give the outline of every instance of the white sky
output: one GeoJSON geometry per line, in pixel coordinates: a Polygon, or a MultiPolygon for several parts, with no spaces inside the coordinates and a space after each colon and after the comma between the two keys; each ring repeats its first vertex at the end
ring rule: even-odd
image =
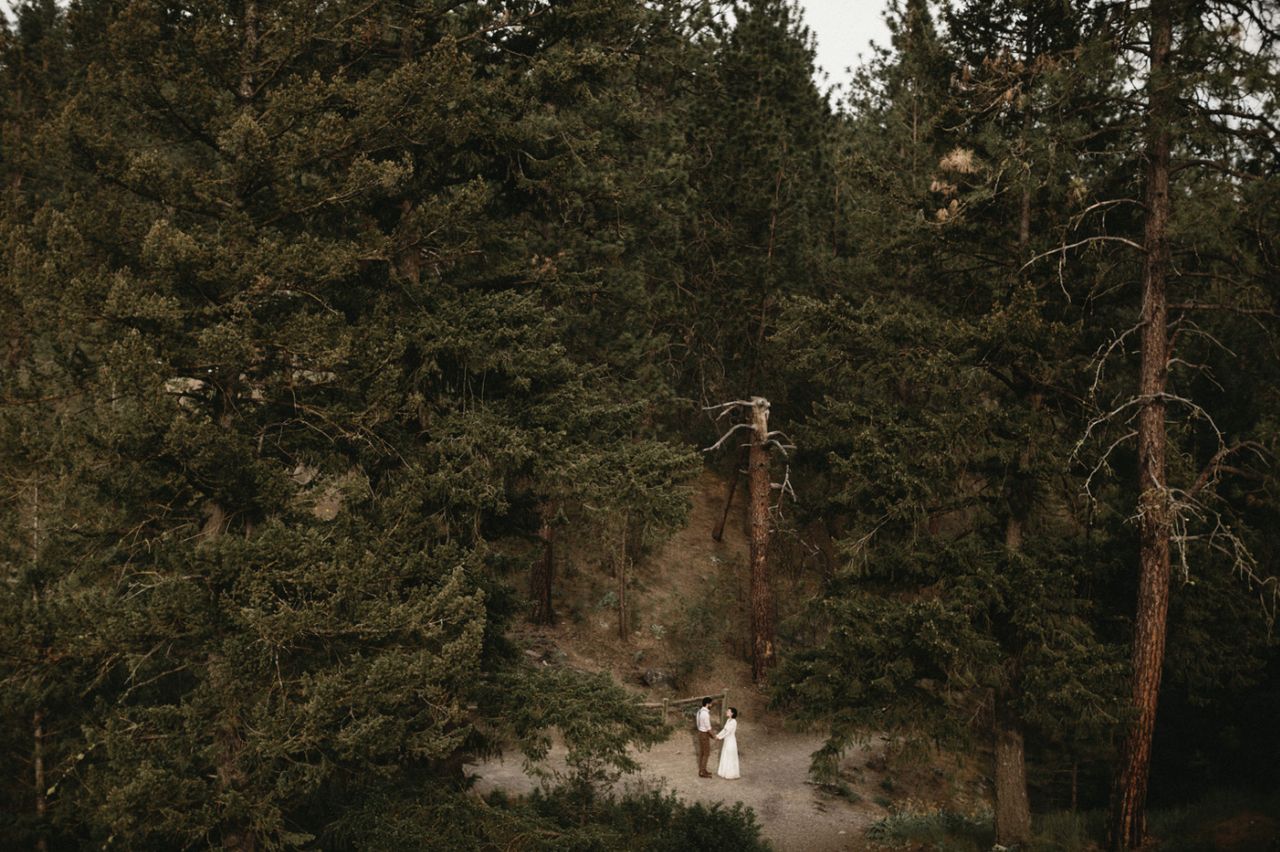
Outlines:
{"type": "Polygon", "coordinates": [[[817,40],[817,63],[821,69],[818,79],[821,88],[825,89],[833,85],[846,83],[850,76],[845,69],[860,64],[859,55],[870,57],[869,43],[873,41],[882,46],[888,46],[889,35],[882,14],[887,4],[886,0],[797,0],[803,10],[805,21],[817,40]],[[822,71],[828,76],[823,80],[822,71]]]}

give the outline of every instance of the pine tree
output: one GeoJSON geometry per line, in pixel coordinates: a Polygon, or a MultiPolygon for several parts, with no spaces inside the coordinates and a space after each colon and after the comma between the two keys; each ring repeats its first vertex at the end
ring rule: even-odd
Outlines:
{"type": "MultiPolygon", "coordinates": [[[[49,596],[36,608],[8,588],[5,683],[15,687],[6,714],[48,705],[46,760],[63,780],[35,837],[56,822],[74,842],[116,842],[139,848],[211,843],[240,849],[328,842],[345,822],[395,795],[447,802],[463,758],[506,704],[468,708],[485,689],[516,677],[500,636],[512,604],[487,565],[499,539],[533,538],[540,522],[532,507],[616,491],[609,506],[668,527],[684,512],[678,481],[692,459],[646,428],[654,408],[625,392],[656,383],[636,372],[645,352],[609,339],[610,323],[646,310],[631,278],[603,287],[629,258],[646,274],[662,260],[637,234],[653,196],[618,216],[618,196],[598,189],[617,176],[636,181],[644,156],[614,162],[633,100],[638,32],[670,40],[662,14],[628,1],[548,12],[523,4],[265,6],[249,0],[190,9],[84,0],[65,13],[71,77],[32,154],[58,177],[39,213],[14,215],[5,293],[37,343],[19,353],[13,371],[37,376],[21,416],[5,417],[7,469],[47,471],[58,512],[39,548],[49,596]],[[26,422],[52,424],[49,449],[21,439],[26,422]],[[582,311],[593,290],[612,299],[617,313],[582,311]],[[35,647],[38,622],[57,627],[35,647]],[[644,487],[620,488],[640,468],[644,487]]],[[[625,767],[622,744],[654,735],[651,721],[620,716],[603,739],[586,703],[539,723],[559,726],[585,759],[625,767]]],[[[29,515],[18,514],[6,535],[6,571],[30,575],[29,515]]],[[[525,681],[525,697],[574,687],[569,676],[525,681]]],[[[615,689],[595,683],[595,704],[622,701],[615,689]]]]}
{"type": "Polygon", "coordinates": [[[679,374],[684,387],[696,387],[703,406],[762,394],[780,402],[785,396],[764,360],[763,343],[774,323],[780,303],[792,294],[823,292],[831,252],[829,208],[833,200],[826,182],[831,118],[829,106],[814,84],[814,46],[797,6],[789,0],[747,0],[724,4],[712,35],[714,51],[690,99],[688,139],[693,200],[682,238],[682,280],[672,303],[673,335],[684,341],[690,370],[679,374]]]}
{"type": "Polygon", "coordinates": [[[827,629],[815,646],[792,655],[781,700],[830,725],[832,738],[815,767],[826,772],[849,740],[868,730],[887,729],[992,743],[997,842],[1015,846],[1031,839],[1026,756],[1070,720],[1083,739],[1105,735],[1118,669],[1113,651],[1099,636],[1086,590],[1098,551],[1087,539],[1073,480],[1063,477],[1080,421],[1080,309],[1049,297],[1054,281],[1025,265],[1061,222],[1071,185],[1054,173],[1054,156],[1096,92],[1082,83],[1092,70],[1078,62],[1079,21],[1035,15],[1014,4],[959,9],[943,42],[923,3],[910,3],[894,27],[896,52],[854,96],[850,135],[876,145],[875,158],[850,194],[867,206],[852,211],[862,228],[847,228],[851,273],[842,299],[796,302],[775,345],[792,359],[792,375],[813,392],[812,408],[797,443],[821,450],[832,468],[823,509],[841,516],[844,561],[814,615],[827,629]],[[1040,118],[1041,104],[1054,104],[1072,120],[1040,118]],[[834,671],[852,672],[851,682],[833,683],[834,671]],[[1003,39],[1035,54],[1012,55],[1003,39]],[[983,718],[980,733],[966,722],[983,718]]]}
{"type": "Polygon", "coordinates": [[[1106,23],[1115,50],[1127,58],[1144,94],[1121,145],[1142,150],[1142,199],[1101,199],[1106,204],[1136,203],[1141,214],[1127,238],[1099,226],[1086,240],[1126,242],[1141,254],[1125,268],[1140,264],[1142,287],[1134,334],[1141,360],[1133,379],[1137,394],[1112,391],[1093,423],[1111,449],[1098,450],[1104,464],[1116,447],[1136,438],[1135,498],[1138,534],[1137,600],[1132,649],[1132,716],[1114,786],[1110,833],[1112,848],[1137,847],[1146,843],[1145,804],[1158,697],[1162,677],[1174,554],[1188,572],[1192,560],[1209,564],[1225,560],[1252,582],[1265,582],[1267,571],[1257,572],[1249,543],[1254,536],[1223,478],[1257,478],[1258,471],[1229,462],[1260,447],[1256,423],[1241,423],[1224,433],[1203,403],[1205,375],[1242,368],[1230,353],[1231,339],[1242,334],[1237,323],[1226,323],[1231,333],[1220,337],[1202,327],[1204,312],[1275,317],[1263,280],[1256,275],[1258,256],[1234,217],[1205,213],[1227,197],[1240,201],[1274,178],[1275,34],[1270,6],[1248,2],[1181,3],[1161,0],[1140,11],[1112,14],[1106,23]],[[1194,206],[1178,200],[1180,194],[1196,201],[1194,206]],[[1134,48],[1140,32],[1145,47],[1134,48]]]}

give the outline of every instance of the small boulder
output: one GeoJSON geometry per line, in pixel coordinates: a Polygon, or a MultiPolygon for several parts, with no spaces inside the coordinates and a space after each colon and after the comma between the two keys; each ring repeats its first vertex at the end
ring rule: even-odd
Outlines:
{"type": "Polygon", "coordinates": [[[641,683],[650,688],[663,687],[670,687],[672,684],[672,679],[669,674],[659,669],[649,668],[644,671],[640,678],[641,683]]]}

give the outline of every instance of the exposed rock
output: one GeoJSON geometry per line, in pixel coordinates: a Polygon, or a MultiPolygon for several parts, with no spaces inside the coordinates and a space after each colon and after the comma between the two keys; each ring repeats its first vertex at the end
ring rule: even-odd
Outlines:
{"type": "Polygon", "coordinates": [[[662,687],[671,687],[673,684],[673,680],[670,674],[659,669],[649,668],[641,674],[639,679],[642,684],[649,688],[662,687]]]}

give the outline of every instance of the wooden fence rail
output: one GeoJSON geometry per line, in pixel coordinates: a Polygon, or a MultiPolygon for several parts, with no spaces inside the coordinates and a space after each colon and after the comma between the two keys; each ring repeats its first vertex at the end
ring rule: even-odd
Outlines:
{"type": "Polygon", "coordinates": [[[686,705],[700,705],[703,697],[711,697],[713,701],[712,707],[718,705],[719,724],[724,725],[729,692],[726,688],[720,693],[713,693],[694,697],[678,699],[669,699],[665,698],[660,702],[653,702],[641,703],[640,706],[647,709],[661,710],[664,724],[668,722],[671,709],[677,709],[686,705]]]}

